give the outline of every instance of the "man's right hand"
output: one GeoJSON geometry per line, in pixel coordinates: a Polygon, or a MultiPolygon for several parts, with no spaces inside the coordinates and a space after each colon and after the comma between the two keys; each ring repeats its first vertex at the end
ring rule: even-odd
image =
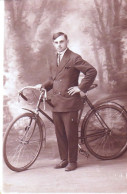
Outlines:
{"type": "Polygon", "coordinates": [[[34,86],[37,90],[41,90],[42,86],[42,84],[38,84],[34,86]]]}

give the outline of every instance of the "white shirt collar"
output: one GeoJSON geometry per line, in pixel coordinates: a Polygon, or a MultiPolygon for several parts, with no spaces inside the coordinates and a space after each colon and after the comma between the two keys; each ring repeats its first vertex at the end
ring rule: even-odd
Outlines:
{"type": "Polygon", "coordinates": [[[67,47],[64,51],[60,52],[57,53],[61,55],[62,56],[63,56],[68,48],[67,47]]]}

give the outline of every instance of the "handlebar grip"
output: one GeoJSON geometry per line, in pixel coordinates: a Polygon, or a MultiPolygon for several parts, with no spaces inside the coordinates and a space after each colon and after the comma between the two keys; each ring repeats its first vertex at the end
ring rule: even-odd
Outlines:
{"type": "Polygon", "coordinates": [[[25,96],[21,93],[18,94],[25,100],[28,101],[27,97],[25,96]]]}

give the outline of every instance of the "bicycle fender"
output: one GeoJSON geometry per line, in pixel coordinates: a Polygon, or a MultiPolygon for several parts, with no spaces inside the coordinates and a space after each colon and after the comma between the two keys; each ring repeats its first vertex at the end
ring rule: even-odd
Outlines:
{"type": "Polygon", "coordinates": [[[32,113],[35,115],[35,112],[31,110],[26,108],[22,108],[22,109],[32,113]]]}
{"type": "MultiPolygon", "coordinates": [[[[123,110],[126,114],[127,112],[126,108],[122,105],[114,101],[112,101],[113,99],[108,98],[109,99],[105,98],[107,99],[103,99],[100,101],[96,101],[98,102],[94,103],[95,108],[96,107],[100,106],[104,104],[110,104],[108,105],[112,104],[110,105],[115,105],[120,108],[123,109],[123,110]]],[[[114,100],[118,100],[116,99],[114,99],[114,100]]]]}
{"type": "Polygon", "coordinates": [[[127,112],[124,106],[116,102],[110,101],[112,102],[105,102],[99,106],[106,104],[113,105],[114,105],[123,110],[123,112],[127,113],[127,112]]]}
{"type": "MultiPolygon", "coordinates": [[[[38,114],[38,118],[37,119],[41,127],[41,130],[43,127],[43,145],[41,146],[45,147],[46,143],[46,128],[44,122],[38,114]]],[[[31,110],[26,108],[21,108],[33,114],[34,115],[36,115],[34,111],[31,110]]]]}

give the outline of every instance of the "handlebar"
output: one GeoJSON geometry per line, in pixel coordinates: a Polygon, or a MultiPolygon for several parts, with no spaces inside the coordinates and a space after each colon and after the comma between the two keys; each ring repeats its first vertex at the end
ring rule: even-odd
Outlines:
{"type": "MultiPolygon", "coordinates": [[[[36,88],[36,86],[27,86],[23,88],[22,88],[20,92],[19,90],[19,96],[20,96],[26,101],[28,101],[28,99],[23,93],[24,90],[27,89],[32,89],[39,90],[39,89],[36,88]]],[[[43,99],[46,100],[47,100],[47,93],[46,89],[42,88],[40,90],[40,100],[41,99],[43,95],[43,99]]],[[[88,91],[89,91],[97,87],[99,85],[95,84],[92,84],[89,89],[88,91]]]]}
{"type": "Polygon", "coordinates": [[[26,101],[28,101],[28,98],[25,96],[24,96],[22,92],[19,92],[19,96],[20,96],[26,101]]]}
{"type": "MultiPolygon", "coordinates": [[[[27,86],[23,88],[22,88],[20,92],[19,90],[19,96],[20,96],[26,101],[28,101],[28,99],[23,93],[24,90],[27,89],[32,89],[39,90],[35,87],[37,86],[27,86]]],[[[42,88],[40,90],[40,96],[42,97],[43,94],[44,96],[45,100],[47,98],[47,94],[46,89],[42,88]]]]}

